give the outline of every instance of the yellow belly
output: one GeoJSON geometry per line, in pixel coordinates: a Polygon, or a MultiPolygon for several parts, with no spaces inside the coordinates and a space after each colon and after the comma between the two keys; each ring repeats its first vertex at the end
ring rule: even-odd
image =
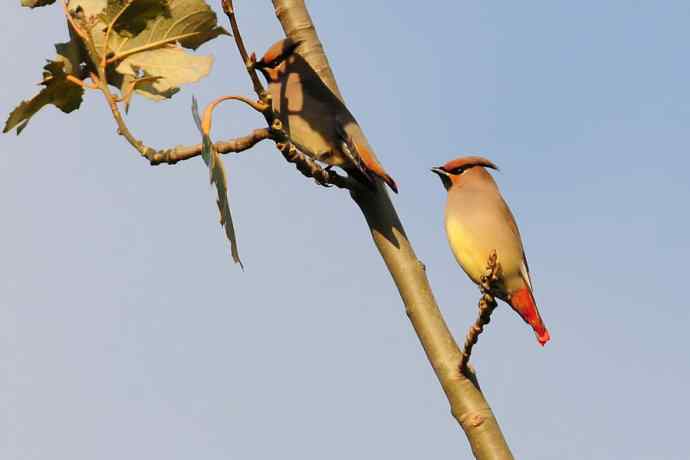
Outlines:
{"type": "Polygon", "coordinates": [[[496,237],[496,233],[502,233],[498,229],[489,227],[482,231],[468,226],[456,219],[447,219],[446,224],[446,229],[451,249],[458,263],[469,277],[477,284],[486,270],[489,256],[495,249],[503,274],[504,286],[509,289],[514,281],[522,280],[521,267],[523,261],[523,256],[521,242],[512,238],[502,238],[496,237]]]}
{"type": "Polygon", "coordinates": [[[478,248],[476,238],[461,224],[453,219],[446,222],[446,229],[450,246],[453,253],[458,263],[466,273],[475,283],[479,283],[481,277],[485,270],[490,252],[488,250],[485,256],[480,248],[478,248]]]}

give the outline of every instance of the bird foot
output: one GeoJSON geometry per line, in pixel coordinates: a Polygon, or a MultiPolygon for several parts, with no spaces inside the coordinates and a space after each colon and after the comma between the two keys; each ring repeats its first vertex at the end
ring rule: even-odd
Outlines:
{"type": "Polygon", "coordinates": [[[491,295],[493,298],[493,294],[499,291],[498,283],[502,277],[502,269],[499,261],[497,252],[494,249],[490,254],[487,263],[486,269],[483,275],[481,276],[479,286],[482,293],[491,295]]]}

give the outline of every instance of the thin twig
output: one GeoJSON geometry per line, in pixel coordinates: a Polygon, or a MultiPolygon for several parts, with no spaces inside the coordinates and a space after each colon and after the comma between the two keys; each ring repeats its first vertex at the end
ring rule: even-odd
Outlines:
{"type": "Polygon", "coordinates": [[[325,187],[333,186],[352,191],[359,191],[364,188],[360,184],[349,177],[339,174],[332,169],[327,168],[323,168],[314,160],[301,152],[291,143],[276,143],[276,146],[288,162],[295,164],[296,167],[304,176],[315,179],[316,183],[325,187]]]}
{"type": "Polygon", "coordinates": [[[209,103],[204,112],[202,124],[202,129],[204,133],[210,135],[212,120],[212,113],[219,104],[225,101],[232,100],[243,102],[258,112],[263,113],[267,108],[267,104],[261,101],[255,101],[243,96],[235,96],[232,95],[228,96],[222,96],[209,103]]]}
{"type": "MultiPolygon", "coordinates": [[[[239,153],[249,149],[258,143],[263,140],[272,138],[272,132],[267,128],[254,129],[250,134],[227,141],[219,141],[214,144],[216,151],[221,154],[234,153],[239,153]]],[[[147,158],[153,166],[164,164],[174,165],[178,162],[190,159],[200,155],[202,151],[202,144],[198,144],[193,146],[179,146],[171,149],[157,150],[147,158]]]]}
{"type": "Polygon", "coordinates": [[[484,327],[489,324],[491,315],[497,306],[494,294],[496,291],[496,282],[501,278],[501,268],[496,251],[492,251],[489,257],[485,273],[481,277],[479,286],[482,296],[479,302],[479,313],[475,322],[470,328],[466,337],[460,363],[460,369],[463,374],[468,374],[468,363],[472,352],[473,346],[477,343],[479,336],[483,331],[484,327]]]}
{"type": "Polygon", "coordinates": [[[65,14],[70,24],[78,35],[82,38],[82,41],[88,52],[93,63],[96,68],[97,74],[91,73],[91,79],[103,93],[114,117],[118,128],[118,134],[124,136],[131,145],[145,157],[152,155],[156,151],[146,146],[142,142],[136,139],[128,129],[117,104],[117,100],[112,94],[108,85],[105,64],[103,61],[98,59],[98,53],[89,30],[82,28],[81,24],[74,18],[69,10],[67,0],[63,4],[65,14]]]}
{"type": "MultiPolygon", "coordinates": [[[[236,44],[241,57],[247,69],[255,91],[262,101],[267,102],[266,98],[270,98],[263,86],[254,67],[255,61],[249,56],[240,32],[233,5],[231,0],[221,0],[222,8],[224,12],[228,17],[236,44]]],[[[270,126],[271,121],[267,120],[270,126]]]]}
{"type": "MultiPolygon", "coordinates": [[[[77,77],[73,75],[67,75],[65,79],[71,83],[72,83],[85,89],[99,89],[98,85],[94,82],[90,82],[90,83],[80,79],[77,77]]],[[[43,81],[43,83],[45,83],[49,81],[49,79],[43,81]]]]}
{"type": "Polygon", "coordinates": [[[121,113],[117,104],[117,99],[112,95],[107,80],[106,69],[104,63],[98,59],[98,53],[91,35],[89,31],[82,28],[78,21],[73,18],[68,8],[68,4],[65,0],[64,7],[65,15],[77,34],[82,38],[83,43],[86,48],[97,71],[97,75],[91,73],[91,79],[103,93],[118,127],[118,134],[122,135],[143,156],[147,158],[155,153],[155,150],[143,144],[143,142],[135,138],[128,128],[121,113]]]}

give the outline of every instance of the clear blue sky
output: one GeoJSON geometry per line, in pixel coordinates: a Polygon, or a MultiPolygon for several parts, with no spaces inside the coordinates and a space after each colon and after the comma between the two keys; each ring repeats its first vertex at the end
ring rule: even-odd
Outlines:
{"type": "MultiPolygon", "coordinates": [[[[89,94],[82,109],[69,117],[51,108],[37,115],[21,136],[0,136],[0,458],[11,460],[230,459],[471,458],[471,454],[408,321],[398,295],[357,210],[344,192],[319,189],[287,165],[269,142],[226,162],[245,273],[231,263],[202,160],[152,168],[119,138],[101,95],[89,94]]],[[[503,168],[495,175],[521,226],[540,307],[553,339],[543,350],[529,328],[504,305],[497,311],[474,356],[482,386],[518,459],[688,459],[687,416],[690,406],[690,303],[685,291],[689,258],[690,72],[688,57],[690,6],[687,1],[402,2],[359,0],[346,2],[308,2],[345,98],[402,192],[394,200],[451,328],[460,340],[474,317],[477,292],[453,260],[442,228],[443,188],[428,169],[460,154],[483,154],[503,168]]],[[[58,7],[24,10],[17,0],[2,2],[0,111],[4,114],[34,91],[44,60],[68,36],[58,7]]],[[[162,105],[136,99],[128,119],[137,135],[159,147],[197,142],[189,108],[192,93],[204,103],[221,94],[252,94],[231,39],[224,38],[201,49],[217,57],[213,75],[162,105]]],[[[282,35],[268,0],[237,0],[239,20],[249,47],[260,52],[282,35]]],[[[238,105],[220,108],[213,130],[216,138],[234,137],[262,125],[260,118],[238,105]]]]}

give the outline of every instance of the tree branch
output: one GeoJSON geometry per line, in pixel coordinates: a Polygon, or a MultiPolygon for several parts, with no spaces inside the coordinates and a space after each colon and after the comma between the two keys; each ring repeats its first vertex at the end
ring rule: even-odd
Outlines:
{"type": "MultiPolygon", "coordinates": [[[[452,413],[466,434],[475,457],[482,460],[513,459],[512,455],[499,427],[498,423],[477,384],[460,372],[461,352],[448,328],[435,300],[422,262],[418,260],[388,195],[380,182],[375,191],[360,190],[352,192],[352,197],[362,211],[371,231],[374,242],[394,280],[405,306],[407,314],[449,401],[452,413]]],[[[301,40],[300,53],[321,76],[335,94],[340,94],[322,47],[303,0],[272,0],[276,14],[286,35],[296,41],[301,40]]]]}
{"type": "MultiPolygon", "coordinates": [[[[249,149],[258,143],[263,140],[272,138],[271,131],[267,128],[254,129],[250,134],[227,141],[219,141],[214,144],[216,151],[221,154],[232,153],[239,153],[249,149]]],[[[171,149],[159,150],[150,149],[151,155],[146,157],[150,162],[151,165],[167,164],[172,165],[180,161],[186,160],[201,155],[202,149],[202,144],[198,144],[193,146],[179,146],[171,149]]]]}
{"type": "MultiPolygon", "coordinates": [[[[233,5],[231,0],[222,0],[221,2],[222,8],[229,20],[235,42],[241,57],[247,69],[255,91],[261,100],[268,103],[269,107],[271,106],[270,101],[270,97],[265,90],[254,68],[255,63],[248,53],[240,32],[236,18],[233,5]]],[[[269,126],[271,125],[271,120],[267,119],[269,126]]],[[[266,115],[269,115],[267,111],[266,115]]]]}
{"type": "Polygon", "coordinates": [[[316,72],[333,93],[344,102],[328,60],[313,23],[303,0],[272,0],[275,9],[275,13],[287,37],[292,38],[296,43],[300,43],[299,52],[316,72]]]}

